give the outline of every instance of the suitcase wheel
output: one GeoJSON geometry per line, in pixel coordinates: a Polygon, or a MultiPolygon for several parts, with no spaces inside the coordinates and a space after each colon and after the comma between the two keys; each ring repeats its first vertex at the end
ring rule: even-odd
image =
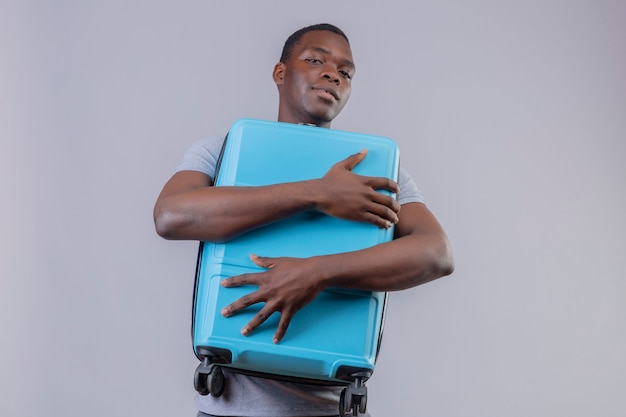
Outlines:
{"type": "Polygon", "coordinates": [[[196,368],[194,375],[194,387],[199,394],[204,396],[209,394],[214,397],[220,397],[223,393],[225,386],[225,378],[221,367],[211,364],[207,366],[203,363],[196,368]]]}
{"type": "Polygon", "coordinates": [[[213,366],[207,377],[208,383],[209,392],[211,396],[216,397],[220,397],[224,391],[225,385],[225,378],[221,367],[217,366],[213,366]]]}
{"type": "Polygon", "coordinates": [[[339,407],[339,413],[341,417],[343,417],[352,411],[352,416],[357,416],[366,412],[367,404],[367,387],[361,384],[360,379],[357,379],[355,385],[350,385],[343,389],[340,396],[339,407]]]}
{"type": "Polygon", "coordinates": [[[209,391],[207,385],[207,378],[206,374],[201,373],[200,370],[200,366],[198,366],[194,374],[194,387],[197,392],[201,395],[205,396],[209,394],[209,391]]]}

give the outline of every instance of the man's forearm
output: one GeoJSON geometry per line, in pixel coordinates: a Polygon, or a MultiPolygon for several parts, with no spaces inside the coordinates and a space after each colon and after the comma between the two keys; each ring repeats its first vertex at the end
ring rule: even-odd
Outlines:
{"type": "Polygon", "coordinates": [[[226,241],[255,228],[274,222],[304,211],[316,209],[334,217],[360,222],[365,222],[388,228],[398,221],[399,204],[390,196],[382,194],[377,190],[385,190],[395,193],[399,192],[397,183],[387,178],[360,176],[352,173],[351,169],[366,156],[364,151],[335,164],[322,178],[303,181],[256,187],[243,187],[213,186],[211,178],[206,174],[193,171],[182,171],[174,175],[166,184],[155,205],[154,218],[157,234],[168,239],[184,239],[220,242],[226,241]]]}
{"type": "Polygon", "coordinates": [[[299,182],[257,187],[201,187],[170,196],[163,197],[155,208],[155,221],[159,234],[167,239],[198,240],[219,242],[229,240],[245,232],[307,210],[314,208],[314,194],[307,182],[299,182]]]}
{"type": "Polygon", "coordinates": [[[333,287],[359,289],[373,291],[392,291],[410,288],[450,274],[453,269],[453,262],[448,240],[439,236],[428,235],[403,237],[359,251],[316,257],[315,261],[319,264],[320,279],[324,288],[333,287]]]}

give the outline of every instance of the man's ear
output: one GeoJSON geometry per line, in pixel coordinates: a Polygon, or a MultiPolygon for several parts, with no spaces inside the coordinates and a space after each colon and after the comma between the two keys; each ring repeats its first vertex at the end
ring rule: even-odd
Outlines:
{"type": "Polygon", "coordinates": [[[282,62],[278,62],[274,67],[273,74],[273,79],[276,85],[279,86],[283,84],[284,77],[286,69],[286,65],[282,62]]]}

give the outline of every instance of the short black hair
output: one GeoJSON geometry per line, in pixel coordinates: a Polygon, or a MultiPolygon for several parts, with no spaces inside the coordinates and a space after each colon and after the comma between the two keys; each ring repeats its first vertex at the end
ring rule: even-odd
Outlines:
{"type": "Polygon", "coordinates": [[[281,52],[280,62],[285,63],[290,59],[292,54],[295,47],[299,42],[304,34],[311,31],[329,31],[339,35],[343,37],[349,45],[349,41],[346,35],[342,30],[335,26],[331,24],[325,23],[321,23],[308,26],[300,29],[293,33],[286,41],[283,47],[282,54],[281,52]]]}

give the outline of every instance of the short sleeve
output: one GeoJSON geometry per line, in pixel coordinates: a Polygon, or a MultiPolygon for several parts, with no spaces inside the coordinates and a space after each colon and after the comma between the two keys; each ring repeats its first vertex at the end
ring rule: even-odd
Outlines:
{"type": "Polygon", "coordinates": [[[416,184],[411,176],[405,170],[400,167],[398,184],[400,188],[400,192],[398,197],[398,201],[401,205],[414,202],[425,203],[425,201],[423,197],[419,191],[416,184]]]}
{"type": "Polygon", "coordinates": [[[214,178],[218,159],[224,140],[224,136],[213,136],[197,141],[190,146],[181,159],[175,169],[175,172],[189,170],[202,172],[214,178]]]}

